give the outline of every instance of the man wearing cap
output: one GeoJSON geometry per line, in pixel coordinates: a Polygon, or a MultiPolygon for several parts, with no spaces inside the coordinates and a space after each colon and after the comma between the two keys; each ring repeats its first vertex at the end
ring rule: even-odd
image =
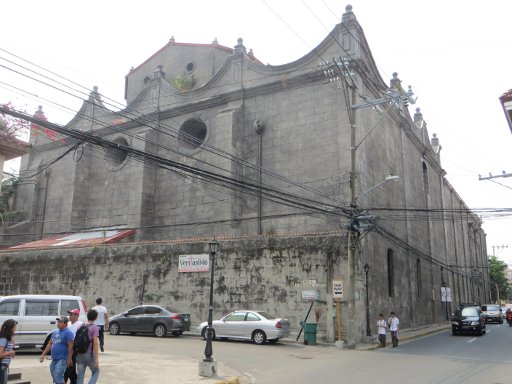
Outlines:
{"type": "MultiPolygon", "coordinates": [[[[68,311],[70,323],[68,324],[68,328],[73,334],[74,337],[77,331],[83,324],[83,322],[79,320],[80,310],[78,309],[73,309],[68,311]]],[[[70,384],[76,384],[77,380],[76,365],[76,353],[77,352],[73,351],[72,362],[73,362],[72,366],[68,366],[64,376],[65,383],[69,380],[70,384]]]]}
{"type": "Polygon", "coordinates": [[[71,330],[67,326],[70,319],[66,316],[57,317],[57,329],[52,332],[50,341],[43,351],[39,359],[42,364],[47,353],[51,350],[51,355],[52,361],[50,365],[50,372],[53,379],[53,383],[58,384],[64,384],[64,375],[67,367],[72,365],[73,340],[74,336],[71,330]]]}

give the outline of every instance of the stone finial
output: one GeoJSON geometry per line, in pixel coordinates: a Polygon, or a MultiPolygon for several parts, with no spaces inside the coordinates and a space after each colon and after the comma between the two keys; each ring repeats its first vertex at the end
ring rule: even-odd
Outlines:
{"type": "Polygon", "coordinates": [[[157,69],[153,72],[152,77],[154,79],[160,78],[164,78],[165,76],[165,72],[163,72],[163,67],[160,63],[158,66],[157,64],[157,69]]]}
{"type": "Polygon", "coordinates": [[[431,145],[432,149],[436,154],[440,152],[441,146],[439,142],[439,137],[438,139],[436,133],[433,133],[433,136],[431,140],[431,145]]]}
{"type": "Polygon", "coordinates": [[[174,36],[171,36],[170,40],[168,41],[171,43],[175,43],[175,39],[174,36]]]}
{"type": "Polygon", "coordinates": [[[219,43],[218,42],[218,38],[217,40],[216,36],[212,42],[213,45],[218,45],[219,43]]]}
{"type": "Polygon", "coordinates": [[[45,113],[43,111],[43,106],[41,105],[39,105],[37,110],[34,115],[37,116],[45,113]]]}
{"type": "Polygon", "coordinates": [[[402,89],[401,86],[401,81],[398,77],[398,73],[396,72],[395,71],[392,75],[393,77],[390,82],[390,88],[394,91],[398,91],[402,89]]]}
{"type": "Polygon", "coordinates": [[[250,49],[248,55],[249,56],[254,57],[253,49],[250,49]]]}
{"type": "Polygon", "coordinates": [[[98,105],[103,106],[102,100],[101,99],[101,95],[100,95],[98,90],[98,86],[93,86],[93,91],[90,92],[90,95],[89,100],[98,105]]]}
{"type": "Polygon", "coordinates": [[[234,54],[246,54],[246,48],[243,44],[243,40],[242,38],[238,38],[237,40],[237,44],[234,48],[234,54]]]}
{"type": "Polygon", "coordinates": [[[352,11],[352,7],[351,5],[347,5],[345,9],[346,12],[342,15],[342,21],[343,23],[356,19],[355,15],[352,11]]]}
{"type": "Polygon", "coordinates": [[[423,116],[421,112],[419,107],[415,109],[417,110],[416,111],[414,115],[414,122],[417,128],[420,129],[423,127],[424,123],[423,116]]]}

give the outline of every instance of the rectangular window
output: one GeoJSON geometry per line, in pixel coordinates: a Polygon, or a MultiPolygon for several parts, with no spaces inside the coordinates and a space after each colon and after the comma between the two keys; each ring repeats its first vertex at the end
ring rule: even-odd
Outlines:
{"type": "Polygon", "coordinates": [[[387,260],[388,280],[388,291],[389,297],[393,297],[395,296],[394,287],[394,265],[393,254],[393,250],[389,249],[388,248],[387,255],[387,260]]]}
{"type": "Polygon", "coordinates": [[[68,315],[68,311],[70,311],[73,309],[80,309],[79,305],[78,300],[61,300],[61,307],[60,314],[63,315],[67,316],[68,315]]]}
{"type": "Polygon", "coordinates": [[[18,315],[19,313],[19,307],[20,301],[18,300],[14,300],[10,301],[6,301],[1,303],[0,306],[0,315],[18,315]]]}
{"type": "Polygon", "coordinates": [[[59,316],[58,310],[59,300],[26,300],[26,304],[25,313],[26,316],[59,316]]]}

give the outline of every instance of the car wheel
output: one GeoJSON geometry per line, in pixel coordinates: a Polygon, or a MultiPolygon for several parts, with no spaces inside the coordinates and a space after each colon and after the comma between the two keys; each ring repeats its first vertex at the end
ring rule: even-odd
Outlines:
{"type": "Polygon", "coordinates": [[[114,322],[109,325],[109,333],[112,335],[116,335],[120,334],[121,330],[121,329],[118,323],[114,322]]]}
{"type": "Polygon", "coordinates": [[[452,334],[453,336],[457,336],[458,334],[456,329],[454,328],[452,328],[452,334]]]}
{"type": "MultiPolygon", "coordinates": [[[[206,339],[207,341],[207,333],[208,327],[204,327],[202,330],[201,335],[205,341],[206,339]]],[[[216,330],[212,329],[212,340],[215,340],[215,331],[216,330]]]]}
{"type": "Polygon", "coordinates": [[[181,331],[173,331],[172,334],[173,336],[177,337],[181,336],[183,332],[181,331]]]}
{"type": "Polygon", "coordinates": [[[255,344],[260,345],[265,343],[266,339],[266,335],[263,331],[259,330],[257,330],[253,332],[252,338],[255,344]]]}
{"type": "Polygon", "coordinates": [[[154,331],[154,335],[157,337],[163,337],[166,335],[167,331],[166,327],[164,325],[160,324],[159,324],[155,326],[154,331]]]}

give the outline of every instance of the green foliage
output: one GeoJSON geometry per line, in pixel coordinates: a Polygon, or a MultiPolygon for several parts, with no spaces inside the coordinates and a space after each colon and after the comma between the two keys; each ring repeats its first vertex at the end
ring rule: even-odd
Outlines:
{"type": "Polygon", "coordinates": [[[489,273],[491,285],[491,294],[494,299],[497,300],[497,293],[496,289],[498,288],[499,292],[499,296],[502,300],[508,298],[510,294],[509,287],[506,275],[506,271],[508,267],[506,263],[497,259],[496,256],[490,256],[488,260],[489,268],[489,273]]]}
{"type": "Polygon", "coordinates": [[[183,75],[178,75],[176,78],[172,80],[172,85],[177,89],[181,91],[189,90],[193,88],[196,82],[196,80],[193,74],[192,75],[188,75],[185,73],[181,74],[183,75]]]}
{"type": "Polygon", "coordinates": [[[14,195],[18,181],[18,178],[13,176],[8,176],[2,181],[2,185],[0,197],[0,224],[15,219],[19,212],[12,210],[12,206],[14,195]]]}

